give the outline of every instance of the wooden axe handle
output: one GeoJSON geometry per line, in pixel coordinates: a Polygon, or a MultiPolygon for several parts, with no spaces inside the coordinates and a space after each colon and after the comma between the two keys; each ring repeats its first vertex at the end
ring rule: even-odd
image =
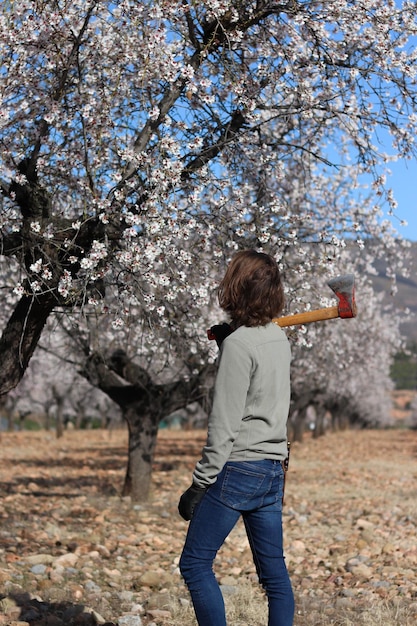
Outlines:
{"type": "Polygon", "coordinates": [[[338,306],[324,308],[313,310],[281,317],[279,318],[274,318],[272,321],[281,327],[286,327],[296,325],[300,325],[312,322],[338,318],[340,315],[338,306]]]}

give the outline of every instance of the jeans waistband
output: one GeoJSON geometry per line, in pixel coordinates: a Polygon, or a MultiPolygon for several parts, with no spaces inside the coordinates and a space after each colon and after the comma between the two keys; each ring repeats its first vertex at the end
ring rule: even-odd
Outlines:
{"type": "Polygon", "coordinates": [[[253,465],[254,467],[258,466],[263,467],[275,467],[281,465],[282,467],[284,463],[284,459],[248,459],[239,461],[232,459],[227,462],[230,463],[242,463],[246,464],[247,463],[253,465]]]}

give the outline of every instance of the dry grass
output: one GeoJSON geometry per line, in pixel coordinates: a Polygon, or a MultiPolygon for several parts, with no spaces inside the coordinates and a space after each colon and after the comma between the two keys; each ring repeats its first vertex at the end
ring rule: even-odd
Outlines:
{"type": "MultiPolygon", "coordinates": [[[[359,606],[354,609],[349,609],[342,606],[329,607],[320,602],[296,598],[297,605],[294,626],[416,626],[416,615],[406,606],[398,603],[376,604],[365,608],[359,606]]],[[[262,592],[252,585],[248,583],[240,585],[236,592],[232,594],[225,594],[225,601],[227,617],[227,623],[231,626],[265,626],[267,622],[267,604],[262,592]]],[[[170,611],[173,619],[165,622],[165,626],[196,626],[195,616],[191,604],[180,604],[177,596],[171,598],[170,611]]]]}
{"type": "MultiPolygon", "coordinates": [[[[227,617],[228,624],[235,626],[264,626],[267,622],[267,608],[266,601],[262,593],[249,583],[240,585],[236,589],[236,593],[224,593],[227,617]]],[[[184,606],[178,602],[178,597],[172,599],[172,603],[170,607],[173,619],[166,624],[172,626],[196,626],[196,622],[194,612],[190,603],[184,606]]]]}
{"type": "Polygon", "coordinates": [[[336,608],[326,611],[324,607],[318,608],[311,608],[307,605],[298,608],[298,611],[294,622],[294,626],[414,626],[416,622],[416,617],[408,607],[404,605],[387,604],[385,605],[375,604],[366,608],[362,607],[358,607],[354,610],[336,608]]]}

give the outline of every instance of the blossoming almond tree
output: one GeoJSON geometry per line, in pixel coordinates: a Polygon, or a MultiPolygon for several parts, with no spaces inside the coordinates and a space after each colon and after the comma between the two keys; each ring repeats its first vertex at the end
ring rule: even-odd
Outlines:
{"type": "Polygon", "coordinates": [[[240,246],[257,246],[274,253],[285,268],[289,303],[297,303],[296,286],[313,283],[316,275],[333,271],[328,245],[340,247],[349,235],[368,247],[366,264],[386,249],[395,256],[395,236],[378,217],[383,200],[395,212],[395,201],[382,173],[391,156],[410,157],[415,154],[416,111],[416,52],[409,39],[416,34],[416,3],[372,0],[323,2],[310,0],[99,1],[95,0],[8,1],[2,3],[0,19],[0,100],[1,252],[20,272],[10,298],[14,308],[1,336],[0,393],[6,393],[20,381],[50,315],[59,309],[87,314],[107,312],[115,328],[127,326],[129,306],[136,307],[149,344],[168,328],[172,346],[200,341],[202,311],[207,310],[215,282],[231,251],[240,246]],[[377,205],[359,205],[354,186],[362,173],[372,177],[377,205]],[[353,191],[349,201],[329,206],[327,200],[329,179],[353,191]],[[380,135],[391,138],[385,148],[379,141],[380,135]]]}
{"type": "Polygon", "coordinates": [[[355,319],[334,320],[321,324],[312,324],[308,334],[308,341],[313,349],[307,349],[296,333],[293,357],[295,364],[292,372],[293,402],[290,422],[291,440],[301,440],[305,426],[306,411],[310,406],[315,408],[317,436],[324,433],[320,425],[325,415],[335,429],[345,426],[368,427],[386,427],[392,424],[391,412],[392,406],[391,395],[393,383],[390,377],[390,366],[394,355],[401,346],[398,315],[381,302],[381,294],[375,295],[370,284],[361,278],[355,287],[361,311],[355,319]]]}

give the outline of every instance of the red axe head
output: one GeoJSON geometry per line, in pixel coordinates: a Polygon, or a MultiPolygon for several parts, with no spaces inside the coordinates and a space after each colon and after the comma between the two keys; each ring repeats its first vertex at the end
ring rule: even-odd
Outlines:
{"type": "Polygon", "coordinates": [[[356,316],[355,287],[354,274],[346,274],[348,275],[339,276],[332,279],[328,282],[328,286],[333,290],[339,301],[338,303],[339,317],[344,318],[351,318],[356,316]]]}

